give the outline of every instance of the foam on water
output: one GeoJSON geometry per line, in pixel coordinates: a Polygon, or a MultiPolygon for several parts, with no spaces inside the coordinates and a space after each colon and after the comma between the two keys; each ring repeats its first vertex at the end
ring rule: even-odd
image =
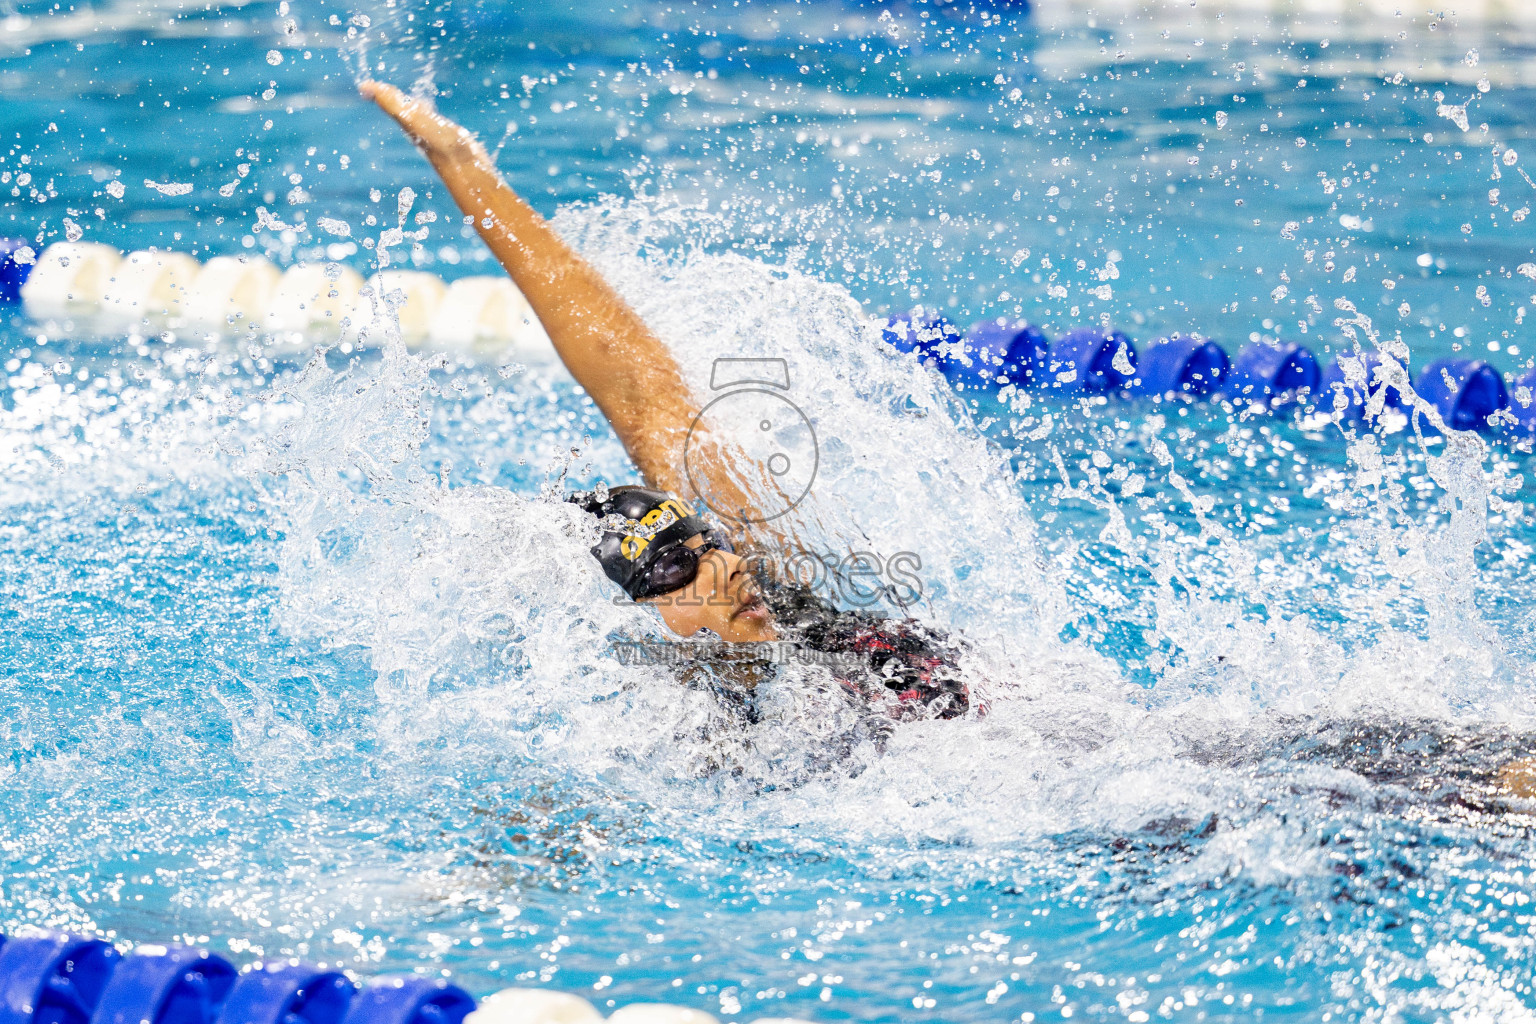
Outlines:
{"type": "MultiPolygon", "coordinates": [[[[1517,687],[1528,675],[1498,655],[1498,639],[1467,598],[1477,578],[1471,554],[1486,515],[1481,442],[1458,439],[1428,462],[1450,510],[1446,524],[1414,522],[1392,498],[1403,470],[1380,457],[1370,436],[1354,443],[1355,535],[1340,531],[1358,571],[1380,579],[1370,641],[1347,645],[1273,582],[1286,576],[1284,549],[1261,551],[1222,524],[1215,502],[1154,436],[1155,489],[1195,510],[1189,529],[1124,509],[1092,458],[1055,497],[1097,503],[1118,570],[1151,580],[1118,615],[1151,623],[1149,646],[1167,650],[1144,690],[1113,657],[1065,634],[1079,617],[1062,579],[1095,570],[1075,553],[1053,565],[1040,552],[1032,513],[995,441],[980,433],[934,375],[883,349],[845,291],[787,268],[657,243],[684,214],[639,202],[565,211],[560,223],[676,350],[698,392],[707,392],[710,360],[722,354],[786,359],[797,402],[814,421],[824,458],[810,498],[793,520],[818,548],[917,551],[923,560],[924,616],[963,633],[973,645],[966,666],[990,709],[985,718],[902,726],[882,756],[865,746],[829,770],[820,752],[844,724],[817,697],[812,671],[793,673],[767,721],[738,732],[719,721],[710,696],[682,688],[661,668],[623,664],[614,651],[615,636],[664,636],[649,614],[617,605],[588,555],[593,526],[558,498],[567,479],[633,479],[610,437],[589,441],[578,456],[557,456],[537,493],[455,483],[450,472],[430,473],[429,405],[447,394],[422,361],[391,345],[377,366],[337,371],[318,359],[274,388],[266,403],[275,428],[251,448],[248,465],[281,511],[280,624],[293,638],[364,651],[377,677],[379,740],[390,759],[436,758],[455,744],[454,764],[506,757],[644,802],[656,833],[726,841],[743,834],[821,851],[857,845],[890,870],[941,871],[949,881],[993,876],[999,862],[1063,836],[1136,836],[1180,821],[1214,830],[1187,871],[1201,877],[1329,874],[1312,849],[1342,790],[1369,804],[1384,797],[1335,751],[1293,764],[1273,756],[1307,734],[1392,736],[1410,730],[1489,733],[1496,757],[1505,729],[1524,719],[1517,687]],[[1403,608],[1422,608],[1425,630],[1402,627],[1403,608]]],[[[530,413],[484,399],[465,418],[499,437],[530,413]]]]}

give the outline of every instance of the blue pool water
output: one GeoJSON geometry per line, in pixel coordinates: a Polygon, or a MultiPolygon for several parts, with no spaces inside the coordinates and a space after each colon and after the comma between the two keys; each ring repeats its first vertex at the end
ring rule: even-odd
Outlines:
{"type": "Polygon", "coordinates": [[[904,725],[881,756],[866,748],[827,769],[828,716],[791,672],[767,722],[745,733],[719,728],[711,698],[615,656],[611,636],[655,627],[612,603],[554,491],[634,473],[592,405],[552,368],[428,363],[399,349],[312,362],[175,338],[54,338],[17,318],[5,326],[0,442],[0,925],[92,928],[122,941],[199,941],[238,960],[295,954],[371,973],[444,970],[477,994],[515,983],[565,987],[606,1006],[665,999],[737,1019],[793,1014],[819,1020],[1517,1020],[1535,1014],[1531,807],[1496,793],[1492,772],[1534,748],[1531,471],[1519,446],[1342,429],[1322,414],[1273,417],[1184,404],[956,404],[933,375],[877,346],[864,318],[923,301],[960,321],[1019,314],[1054,331],[1105,320],[1139,338],[1196,329],[1236,345],[1275,334],[1333,353],[1349,349],[1339,319],[1427,360],[1460,353],[1524,371],[1530,280],[1531,29],[1429,16],[1276,19],[1242,10],[943,12],[925,5],[593,5],[546,13],[446,0],[440,4],[10,7],[0,28],[5,232],[51,242],[74,230],[113,245],[368,263],[369,251],[315,227],[333,217],[366,239],[393,225],[402,187],[437,218],[411,260],[447,278],[491,268],[412,149],[354,95],[357,73],[435,84],[443,108],[499,145],[500,166],[622,289],[681,355],[702,391],[715,354],[784,357],[824,455],[805,525],[813,543],[921,555],[927,618],[967,635],[986,718],[904,725]]]}

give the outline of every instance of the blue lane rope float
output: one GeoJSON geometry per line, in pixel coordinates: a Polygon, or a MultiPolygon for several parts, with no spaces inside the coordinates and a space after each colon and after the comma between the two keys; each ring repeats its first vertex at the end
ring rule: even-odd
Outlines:
{"type": "Polygon", "coordinates": [[[1099,395],[1124,390],[1136,377],[1137,353],[1131,339],[1122,332],[1092,328],[1080,328],[1069,331],[1051,344],[1045,362],[1044,373],[1037,376],[1040,388],[1064,395],[1099,395]]]}
{"type": "Polygon", "coordinates": [[[1208,396],[1220,388],[1230,372],[1230,361],[1226,351],[1213,341],[1198,336],[1177,333],[1154,340],[1140,355],[1136,379],[1130,386],[1132,394],[1149,397],[1159,397],[1175,395],[1197,398],[1208,396]]]}
{"type": "MultiPolygon", "coordinates": [[[[371,1024],[464,1024],[472,1012],[482,1024],[517,1021],[527,1024],[601,1024],[604,1018],[594,1005],[576,994],[550,989],[506,988],[478,1001],[460,988],[441,979],[414,975],[377,978],[360,990],[343,973],[291,960],[254,964],[239,973],[227,960],[209,951],[182,945],[144,945],[125,956],[103,939],[53,932],[0,937],[0,1024],[371,1024]]],[[[675,1024],[716,1021],[711,1015],[678,1005],[634,1003],[617,1010],[612,1018],[675,1024]]],[[[797,1018],[758,1018],[753,1024],[808,1024],[797,1018]]]]}
{"type": "Polygon", "coordinates": [[[1505,384],[1499,373],[1483,361],[1448,358],[1433,361],[1424,368],[1414,383],[1414,390],[1436,407],[1447,426],[1457,430],[1486,430],[1489,416],[1509,405],[1505,384]]]}
{"type": "Polygon", "coordinates": [[[474,999],[461,989],[442,981],[418,977],[393,977],[376,980],[357,994],[343,1020],[344,1024],[459,1024],[476,1006],[474,999]]]}
{"type": "Polygon", "coordinates": [[[0,238],[0,303],[15,305],[21,303],[21,290],[35,265],[31,249],[24,240],[12,238],[0,238]]]}
{"type": "Polygon", "coordinates": [[[121,957],[113,946],[98,939],[56,933],[34,936],[14,937],[0,945],[0,1024],[89,1024],[105,987],[121,957]]]}
{"type": "Polygon", "coordinates": [[[360,991],[343,973],[294,962],[257,965],[243,973],[219,955],[185,945],[141,946],[126,957],[102,939],[59,933],[0,938],[0,1024],[461,1024],[477,1003],[467,992],[440,979],[411,976],[378,978],[360,991]]]}
{"type": "Polygon", "coordinates": [[[1404,397],[1397,387],[1380,379],[1379,374],[1383,362],[1380,354],[1374,351],[1342,353],[1333,359],[1322,372],[1319,385],[1319,397],[1329,400],[1334,393],[1345,394],[1347,404],[1341,412],[1350,419],[1364,419],[1368,403],[1373,397],[1380,393],[1383,410],[1403,410],[1406,404],[1404,397]],[[1350,382],[1351,377],[1364,380],[1363,388],[1350,382]]]}
{"type": "Polygon", "coordinates": [[[235,981],[237,971],[227,960],[208,951],[186,946],[173,945],[164,947],[144,946],[136,950],[117,965],[103,991],[90,1024],[214,1024],[235,981]]]}
{"type": "MultiPolygon", "coordinates": [[[[1344,394],[1343,414],[1354,421],[1364,418],[1371,400],[1379,396],[1383,410],[1407,410],[1407,403],[1397,386],[1381,379],[1382,356],[1374,351],[1341,353],[1323,369],[1310,349],[1290,341],[1251,342],[1232,361],[1220,344],[1197,335],[1173,334],[1156,339],[1139,355],[1132,340],[1122,332],[1095,328],[1075,328],[1051,343],[1038,327],[1005,318],[982,320],[958,339],[948,320],[919,312],[885,321],[882,334],[887,343],[939,369],[957,392],[972,396],[1009,387],[1067,396],[1104,395],[1214,399],[1271,410],[1298,405],[1318,411],[1332,411],[1333,395],[1344,394]]],[[[1498,372],[1481,360],[1445,359],[1432,362],[1418,376],[1413,387],[1453,429],[1482,431],[1517,441],[1536,439],[1536,367],[1515,381],[1513,395],[1498,372]],[[1505,416],[1496,428],[1488,419],[1501,411],[1505,416]]]]}
{"type": "Polygon", "coordinates": [[[1291,342],[1253,342],[1241,349],[1223,388],[1223,394],[1234,403],[1252,403],[1277,408],[1297,402],[1306,394],[1317,395],[1320,373],[1316,358],[1308,349],[1291,342]]]}
{"type": "Polygon", "coordinates": [[[241,974],[233,986],[219,1019],[219,1024],[339,1024],[346,1015],[356,992],[356,987],[344,974],[294,962],[290,963],[266,964],[241,974]]]}
{"type": "Polygon", "coordinates": [[[1049,340],[1042,330],[1025,322],[1000,317],[981,321],[972,326],[962,338],[962,357],[943,360],[941,369],[957,391],[979,393],[998,390],[1009,384],[1027,388],[1034,384],[1037,373],[1042,372],[1049,349],[1049,340]]]}
{"type": "Polygon", "coordinates": [[[1516,380],[1507,408],[1512,420],[1505,428],[1507,434],[1516,439],[1530,439],[1536,436],[1536,369],[1532,369],[1516,380]]]}

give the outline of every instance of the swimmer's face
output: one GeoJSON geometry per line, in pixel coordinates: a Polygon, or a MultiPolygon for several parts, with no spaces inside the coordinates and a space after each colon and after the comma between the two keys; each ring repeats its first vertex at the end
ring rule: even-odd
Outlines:
{"type": "MultiPolygon", "coordinates": [[[[701,558],[697,578],[687,586],[656,597],[643,599],[641,603],[655,607],[671,630],[681,636],[690,638],[706,627],[726,642],[759,642],[777,639],[773,616],[763,601],[744,559],[733,553],[712,548],[701,558]]],[[[685,542],[687,546],[697,549],[703,546],[703,538],[696,536],[685,542]]]]}

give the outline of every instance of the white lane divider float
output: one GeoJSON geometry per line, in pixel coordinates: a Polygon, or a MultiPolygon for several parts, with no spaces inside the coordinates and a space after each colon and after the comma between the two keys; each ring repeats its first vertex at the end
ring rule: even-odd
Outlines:
{"type": "Polygon", "coordinates": [[[263,257],[217,256],[205,263],[192,284],[184,309],[187,324],[195,330],[236,333],[249,330],[251,325],[260,325],[282,274],[279,268],[263,257]]]}
{"type": "Polygon", "coordinates": [[[171,322],[182,318],[190,288],[201,268],[195,259],[182,253],[142,250],[129,253],[114,269],[101,295],[98,318],[105,329],[126,330],[150,322],[171,322]]]}
{"type": "Polygon", "coordinates": [[[711,1014],[685,1007],[668,1004],[635,1003],[627,1005],[614,1011],[608,1018],[609,1024],[719,1024],[718,1019],[711,1014]]]}
{"type": "Polygon", "coordinates": [[[478,276],[459,279],[451,284],[430,324],[424,342],[434,350],[456,352],[485,359],[501,352],[531,363],[554,357],[553,345],[527,300],[511,280],[504,277],[478,276]]]}
{"type": "MultiPolygon", "coordinates": [[[[476,1010],[465,1019],[464,1024],[603,1024],[605,1018],[593,1004],[576,995],[548,989],[509,988],[481,999],[476,1010]]],[[[718,1019],[709,1013],[682,1006],[667,1004],[635,1003],[619,1008],[606,1018],[607,1024],[719,1024],[718,1019]]],[[[811,1024],[811,1022],[796,1018],[759,1018],[752,1024],[811,1024]]]]}
{"type": "Polygon", "coordinates": [[[578,996],[556,990],[525,988],[511,988],[499,991],[481,1000],[476,1010],[465,1019],[464,1024],[602,1024],[603,1016],[590,1002],[578,996]]]}
{"type": "Polygon", "coordinates": [[[284,272],[269,302],[266,320],[266,329],[274,338],[280,351],[298,352],[320,338],[334,338],[342,332],[344,320],[355,310],[364,281],[356,271],[339,264],[299,263],[284,272]]]}
{"type": "Polygon", "coordinates": [[[65,243],[49,245],[37,259],[21,289],[23,308],[29,318],[40,322],[69,320],[94,315],[99,309],[109,281],[122,261],[122,254],[112,246],[96,243],[65,243]]]}
{"type": "Polygon", "coordinates": [[[441,307],[448,286],[433,274],[408,270],[389,270],[373,275],[362,290],[351,318],[349,334],[366,335],[377,329],[388,329],[392,306],[402,340],[412,347],[418,347],[429,332],[431,322],[441,307]]]}
{"type": "Polygon", "coordinates": [[[48,246],[30,267],[6,268],[26,272],[20,291],[23,311],[30,320],[67,332],[106,334],[168,330],[200,337],[264,338],[275,353],[298,354],[319,343],[377,345],[395,328],[407,346],[488,361],[511,359],[527,363],[557,363],[552,343],[527,301],[511,280],[501,275],[462,278],[449,284],[429,272],[390,269],[365,280],[355,270],[336,263],[308,262],[281,269],[261,256],[217,256],[203,264],[183,253],[142,250],[126,255],[101,243],[65,242],[48,246]]]}

